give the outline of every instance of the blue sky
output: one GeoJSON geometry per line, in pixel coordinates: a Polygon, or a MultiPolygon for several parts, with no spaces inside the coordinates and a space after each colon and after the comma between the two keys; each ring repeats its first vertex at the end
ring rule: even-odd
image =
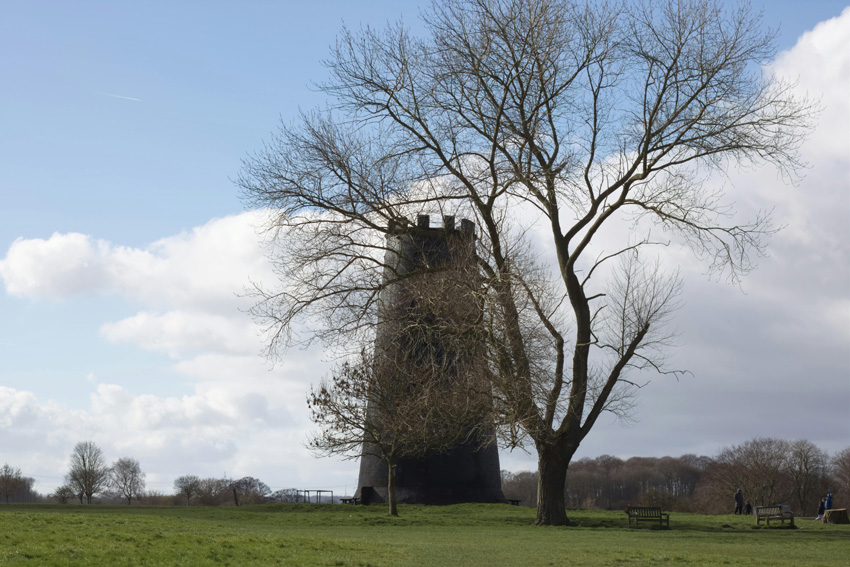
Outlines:
{"type": "MultiPolygon", "coordinates": [[[[0,424],[8,441],[0,446],[0,460],[22,468],[46,492],[59,481],[74,442],[90,438],[104,447],[110,460],[129,455],[140,459],[153,487],[167,492],[178,474],[257,476],[274,487],[321,488],[354,484],[355,465],[314,460],[301,447],[307,429],[303,392],[328,369],[321,351],[297,352],[273,370],[258,356],[260,341],[237,294],[250,277],[271,278],[233,183],[243,157],[261,147],[281,118],[288,120],[323,101],[309,85],[325,76],[321,62],[341,25],[380,25],[400,17],[417,27],[417,2],[217,2],[213,1],[49,2],[11,0],[4,4],[0,27],[0,297],[0,424]]],[[[684,291],[687,305],[677,318],[687,343],[678,359],[701,376],[717,374],[720,378],[646,389],[634,427],[606,424],[586,441],[585,454],[646,455],[704,453],[760,435],[806,437],[833,451],[850,444],[850,289],[847,218],[850,213],[850,158],[847,154],[848,57],[795,45],[802,34],[841,14],[845,2],[765,2],[765,24],[780,28],[779,50],[796,50],[781,61],[784,69],[805,79],[808,62],[837,70],[836,80],[801,85],[824,100],[826,125],[812,138],[813,168],[799,189],[782,185],[772,172],[751,172],[736,179],[776,206],[788,228],[764,266],[739,290],[694,276],[684,291]],[[794,415],[800,427],[759,424],[768,404],[778,413],[794,415]],[[845,408],[830,432],[807,423],[839,403],[845,408]],[[716,424],[687,422],[713,396],[717,396],[716,424]],[[700,433],[666,439],[671,426],[700,433]],[[824,305],[807,305],[812,294],[824,298],[824,305]],[[748,378],[743,375],[772,374],[775,380],[748,378]]],[[[833,45],[846,52],[850,18],[819,30],[812,45],[833,45]]],[[[534,468],[533,457],[503,455],[506,468],[534,468]]]]}

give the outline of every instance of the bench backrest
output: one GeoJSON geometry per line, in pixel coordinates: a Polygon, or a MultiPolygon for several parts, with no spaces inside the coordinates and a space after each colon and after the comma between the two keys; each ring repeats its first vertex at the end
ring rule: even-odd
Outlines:
{"type": "Polygon", "coordinates": [[[760,506],[756,508],[756,514],[759,516],[777,515],[781,515],[782,511],[780,506],[760,506]]]}
{"type": "Polygon", "coordinates": [[[661,517],[661,508],[655,507],[629,507],[629,515],[642,518],[645,517],[661,517]]]}

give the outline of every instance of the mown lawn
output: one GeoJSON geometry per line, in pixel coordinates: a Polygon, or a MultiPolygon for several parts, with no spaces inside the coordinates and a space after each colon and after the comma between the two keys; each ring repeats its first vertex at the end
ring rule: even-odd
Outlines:
{"type": "Polygon", "coordinates": [[[534,510],[504,505],[465,505],[438,507],[401,506],[399,518],[389,518],[382,507],[303,505],[252,506],[236,508],[186,508],[22,505],[0,506],[0,566],[15,565],[46,566],[84,565],[103,566],[258,566],[291,565],[314,566],[471,566],[498,567],[502,566],[765,565],[777,566],[850,565],[850,526],[823,525],[807,519],[797,519],[797,529],[755,527],[753,517],[671,514],[671,530],[643,526],[629,530],[623,512],[569,511],[573,526],[553,528],[534,527],[534,510]]]}

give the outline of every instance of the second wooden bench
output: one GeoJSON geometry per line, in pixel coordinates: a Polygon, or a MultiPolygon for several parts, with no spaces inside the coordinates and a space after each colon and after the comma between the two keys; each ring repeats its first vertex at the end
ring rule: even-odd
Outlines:
{"type": "Polygon", "coordinates": [[[669,513],[663,513],[659,507],[646,507],[630,506],[627,510],[629,525],[630,527],[634,521],[634,525],[637,526],[638,522],[657,522],[660,527],[669,527],[669,513]]]}
{"type": "Polygon", "coordinates": [[[791,526],[794,526],[794,515],[790,511],[784,510],[781,506],[778,505],[774,506],[757,506],[756,509],[757,525],[759,525],[762,520],[766,521],[766,526],[770,525],[771,520],[780,520],[783,524],[785,520],[790,520],[791,526]]]}

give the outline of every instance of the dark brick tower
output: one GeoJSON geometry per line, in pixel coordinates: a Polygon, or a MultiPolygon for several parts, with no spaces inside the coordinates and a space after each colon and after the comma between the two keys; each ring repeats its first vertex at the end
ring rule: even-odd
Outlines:
{"type": "MultiPolygon", "coordinates": [[[[501,486],[498,450],[495,442],[481,449],[479,442],[470,441],[459,445],[446,453],[430,455],[420,459],[401,459],[396,468],[396,491],[398,502],[436,504],[505,501],[501,486]]],[[[443,227],[431,228],[428,215],[419,215],[416,227],[391,225],[386,239],[387,249],[385,256],[385,281],[431,267],[444,267],[466,262],[466,268],[473,266],[475,246],[474,224],[464,218],[457,229],[453,217],[443,216],[443,227]]],[[[403,323],[411,306],[403,285],[392,283],[382,293],[375,350],[399,348],[391,345],[395,326],[403,323]]],[[[387,464],[378,457],[366,451],[361,459],[357,493],[364,503],[386,502],[387,496],[387,464]]]]}

